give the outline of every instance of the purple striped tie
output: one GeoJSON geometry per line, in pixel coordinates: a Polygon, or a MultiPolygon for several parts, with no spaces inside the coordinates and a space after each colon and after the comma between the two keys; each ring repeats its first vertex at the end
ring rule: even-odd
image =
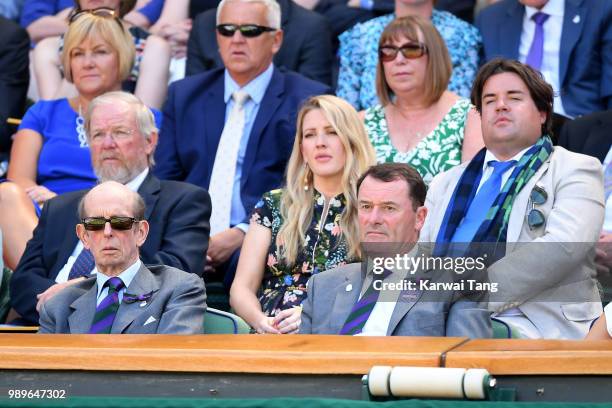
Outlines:
{"type": "Polygon", "coordinates": [[[95,265],[95,261],[93,256],[89,250],[84,247],[81,252],[78,256],[73,265],[69,273],[68,280],[70,280],[84,276],[88,276],[91,272],[95,265]]]}
{"type": "Polygon", "coordinates": [[[544,38],[544,34],[543,25],[550,16],[548,14],[541,12],[536,12],[532,17],[536,25],[533,39],[525,62],[529,65],[536,70],[540,70],[541,68],[543,58],[544,38]]]}
{"type": "Polygon", "coordinates": [[[375,289],[374,286],[375,282],[379,282],[388,277],[392,273],[385,269],[381,275],[375,275],[372,281],[361,298],[356,302],[348,316],[339,334],[344,335],[353,335],[361,333],[371,313],[374,308],[379,297],[380,291],[375,289]]]}
{"type": "Polygon", "coordinates": [[[119,277],[113,277],[108,279],[104,286],[108,286],[108,294],[100,303],[97,307],[96,310],[92,325],[89,331],[89,334],[109,334],[111,330],[116,314],[120,304],[119,299],[119,291],[126,286],[119,277]]]}

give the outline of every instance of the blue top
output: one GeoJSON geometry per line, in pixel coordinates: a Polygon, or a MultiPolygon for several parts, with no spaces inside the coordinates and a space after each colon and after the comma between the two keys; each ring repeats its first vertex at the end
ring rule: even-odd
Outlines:
{"type": "MultiPolygon", "coordinates": [[[[25,28],[38,19],[45,16],[54,15],[67,8],[71,8],[75,6],[74,0],[25,0],[20,21],[21,26],[25,28]]],[[[155,23],[159,17],[163,6],[164,0],[151,0],[147,5],[138,10],[141,13],[147,17],[151,24],[155,23]]]]}
{"type": "MultiPolygon", "coordinates": [[[[41,185],[58,194],[92,187],[97,180],[92,168],[89,147],[84,137],[80,140],[77,131],[77,122],[78,114],[72,109],[67,98],[53,100],[41,100],[36,103],[26,112],[19,129],[30,129],[40,134],[43,138],[43,143],[38,160],[37,175],[37,184],[41,185]]],[[[159,111],[152,110],[155,116],[157,126],[160,127],[161,115],[159,111]]]]}
{"type": "MultiPolygon", "coordinates": [[[[245,122],[239,148],[233,185],[232,202],[230,216],[230,224],[233,226],[239,225],[245,219],[247,214],[242,202],[241,191],[242,168],[243,166],[250,134],[262,101],[272,77],[274,66],[271,64],[266,70],[242,88],[250,96],[244,104],[245,118],[245,122]]],[[[224,100],[226,104],[226,108],[225,121],[229,118],[234,102],[232,98],[233,93],[241,89],[239,85],[234,81],[226,70],[224,74],[224,100]]],[[[240,227],[244,230],[249,226],[245,224],[240,227]]]]}

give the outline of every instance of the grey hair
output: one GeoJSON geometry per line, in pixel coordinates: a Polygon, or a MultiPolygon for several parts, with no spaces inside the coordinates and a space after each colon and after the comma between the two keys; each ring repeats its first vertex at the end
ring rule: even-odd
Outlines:
{"type": "MultiPolygon", "coordinates": [[[[133,205],[133,217],[138,220],[144,220],[145,218],[146,205],[143,198],[138,193],[133,191],[128,191],[132,197],[133,205]]],[[[80,220],[81,220],[87,217],[85,210],[85,203],[88,196],[93,189],[92,189],[83,196],[79,202],[78,207],[78,215],[80,220]]]]}
{"type": "Polygon", "coordinates": [[[276,0],[223,0],[217,5],[216,20],[216,24],[219,24],[219,19],[221,12],[222,8],[229,2],[238,1],[246,3],[258,3],[262,4],[266,7],[267,11],[267,19],[269,27],[276,29],[281,29],[281,12],[279,4],[276,0]]]}
{"type": "MultiPolygon", "coordinates": [[[[85,130],[89,139],[91,117],[94,110],[103,105],[113,105],[119,102],[124,102],[131,108],[134,113],[139,131],[147,141],[151,140],[153,133],[158,133],[158,129],[155,122],[155,118],[151,110],[137,97],[130,93],[119,91],[112,91],[101,95],[93,99],[89,105],[85,117],[85,130]]],[[[152,152],[147,157],[148,166],[151,167],[155,164],[154,157],[155,145],[152,152]]]]}

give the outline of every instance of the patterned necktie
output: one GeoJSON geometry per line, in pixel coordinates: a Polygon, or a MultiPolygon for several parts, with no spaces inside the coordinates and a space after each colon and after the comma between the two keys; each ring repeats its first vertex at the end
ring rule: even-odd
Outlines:
{"type": "Polygon", "coordinates": [[[517,160],[513,160],[502,162],[493,160],[488,162],[488,166],[493,167],[493,172],[489,178],[484,182],[474,197],[466,214],[458,228],[456,230],[451,242],[462,243],[467,243],[471,242],[479,227],[485,219],[488,212],[501,190],[502,185],[501,183],[503,175],[506,171],[516,164],[517,160]]]}
{"type": "Polygon", "coordinates": [[[96,313],[95,313],[92,325],[89,331],[89,334],[109,334],[111,330],[116,314],[120,304],[119,299],[119,291],[126,286],[119,277],[113,277],[108,279],[104,286],[108,286],[108,294],[100,303],[96,308],[96,313]]]}
{"type": "Polygon", "coordinates": [[[95,265],[95,260],[89,249],[83,248],[69,271],[68,280],[70,280],[84,276],[88,276],[91,272],[95,265]]]}
{"type": "Polygon", "coordinates": [[[211,197],[212,205],[212,212],[210,220],[211,236],[230,227],[231,203],[239,148],[241,139],[244,133],[245,117],[244,104],[250,96],[245,91],[241,90],[233,93],[234,104],[224,127],[219,143],[216,154],[209,186],[209,193],[211,197]]]}
{"type": "Polygon", "coordinates": [[[353,335],[361,333],[370,315],[376,304],[379,297],[380,291],[375,289],[375,283],[383,280],[389,276],[391,272],[385,269],[382,274],[374,274],[374,278],[360,299],[353,306],[339,334],[344,335],[353,335]]]}
{"type": "Polygon", "coordinates": [[[535,23],[535,30],[533,40],[526,58],[526,63],[536,70],[540,70],[541,68],[543,58],[544,38],[544,32],[543,25],[550,16],[548,14],[541,12],[537,12],[532,17],[532,19],[535,23]]]}

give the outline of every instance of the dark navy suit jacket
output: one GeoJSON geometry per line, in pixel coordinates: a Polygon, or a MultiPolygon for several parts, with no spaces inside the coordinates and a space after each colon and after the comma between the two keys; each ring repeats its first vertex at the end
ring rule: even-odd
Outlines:
{"type": "MultiPolygon", "coordinates": [[[[561,41],[559,68],[559,78],[561,86],[561,98],[565,112],[573,117],[612,108],[612,1],[590,0],[566,0],[561,38],[554,41],[561,41]]],[[[484,59],[487,61],[495,57],[500,57],[518,59],[519,48],[525,7],[516,0],[503,0],[486,8],[477,16],[476,25],[482,33],[483,41],[484,59]]]]}
{"type": "MultiPolygon", "coordinates": [[[[171,85],[166,103],[163,109],[163,123],[155,158],[157,163],[154,171],[159,178],[185,181],[208,189],[218,145],[223,130],[226,107],[224,100],[224,69],[220,68],[186,78],[171,85]]],[[[301,103],[310,96],[329,93],[329,87],[292,72],[283,72],[275,68],[271,79],[254,122],[248,142],[242,170],[241,187],[241,199],[247,215],[264,193],[281,186],[287,161],[291,153],[295,136],[296,115],[301,103]]]]}
{"type": "MultiPolygon", "coordinates": [[[[140,258],[146,264],[162,264],[202,275],[209,236],[209,221],[211,210],[210,198],[205,190],[188,184],[169,181],[161,181],[149,173],[138,190],[146,205],[145,217],[149,222],[150,227],[149,234],[144,244],[140,249],[140,258]]],[[[55,283],[55,278],[65,264],[77,245],[78,239],[75,232],[75,226],[78,222],[78,204],[87,190],[83,190],[60,195],[48,201],[43,208],[40,220],[11,279],[10,289],[12,306],[22,317],[24,321],[20,323],[37,325],[39,316],[35,308],[37,301],[36,295],[43,292],[55,283]]]]}
{"type": "Polygon", "coordinates": [[[579,153],[586,154],[597,158],[603,163],[609,151],[612,144],[612,110],[609,110],[582,117],[574,121],[570,121],[563,126],[559,139],[559,145],[564,147],[569,150],[579,153]]]}

